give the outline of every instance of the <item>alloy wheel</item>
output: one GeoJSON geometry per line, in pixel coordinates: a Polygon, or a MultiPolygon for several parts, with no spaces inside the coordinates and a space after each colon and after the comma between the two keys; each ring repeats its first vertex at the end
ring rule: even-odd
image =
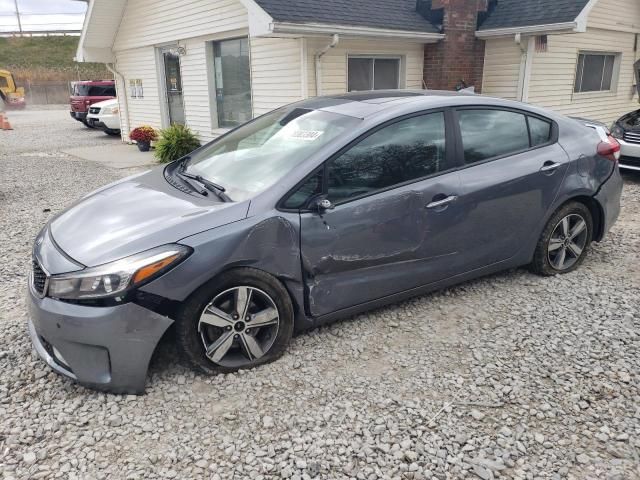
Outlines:
{"type": "Polygon", "coordinates": [[[225,367],[236,368],[249,365],[266,355],[274,344],[278,332],[280,321],[279,312],[273,299],[265,292],[256,288],[247,286],[238,286],[226,290],[218,294],[204,309],[200,317],[198,328],[207,358],[216,364],[225,367]]]}
{"type": "Polygon", "coordinates": [[[570,269],[580,258],[586,246],[588,235],[588,229],[586,220],[580,214],[572,213],[561,219],[552,232],[547,248],[549,264],[556,270],[562,271],[570,269]]]}

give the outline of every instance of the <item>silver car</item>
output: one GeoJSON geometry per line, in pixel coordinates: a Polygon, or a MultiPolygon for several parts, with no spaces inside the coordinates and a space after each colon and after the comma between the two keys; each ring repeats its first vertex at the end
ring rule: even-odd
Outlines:
{"type": "Polygon", "coordinates": [[[160,338],[173,325],[178,347],[192,366],[206,373],[229,372],[262,364],[282,356],[294,332],[497,271],[527,265],[539,275],[569,273],[582,263],[592,241],[601,241],[619,214],[622,181],[618,170],[619,144],[602,129],[524,104],[480,96],[439,92],[379,91],[312,99],[280,108],[239,127],[180,160],[115,183],[87,195],[51,220],[37,237],[33,251],[33,270],[29,283],[29,329],[36,351],[54,370],[82,384],[116,392],[143,393],[149,361],[160,338]]]}

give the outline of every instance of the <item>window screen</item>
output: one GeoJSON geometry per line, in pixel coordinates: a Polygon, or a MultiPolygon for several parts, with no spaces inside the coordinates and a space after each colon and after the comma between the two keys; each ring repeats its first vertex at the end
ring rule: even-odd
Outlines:
{"type": "Polygon", "coordinates": [[[466,164],[482,161],[491,158],[521,151],[529,148],[529,135],[525,115],[509,111],[497,110],[460,110],[458,114],[466,164]]]}
{"type": "Polygon", "coordinates": [[[218,127],[233,127],[249,121],[252,117],[249,48],[247,37],[223,41],[214,42],[214,55],[216,98],[218,121],[218,127]]]}
{"type": "Polygon", "coordinates": [[[445,125],[444,114],[440,112],[402,120],[375,132],[331,162],[328,167],[328,196],[331,201],[336,203],[409,181],[425,177],[446,169],[445,158],[445,125]]]}
{"type": "Polygon", "coordinates": [[[608,91],[612,89],[612,85],[616,54],[588,54],[580,53],[578,59],[574,91],[579,92],[608,91]]]}
{"type": "Polygon", "coordinates": [[[378,58],[350,57],[348,60],[348,91],[359,91],[389,89],[399,89],[400,59],[378,58]]]}

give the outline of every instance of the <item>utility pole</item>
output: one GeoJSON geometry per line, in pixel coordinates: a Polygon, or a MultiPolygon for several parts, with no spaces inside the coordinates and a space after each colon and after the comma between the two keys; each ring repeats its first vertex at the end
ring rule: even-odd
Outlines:
{"type": "Polygon", "coordinates": [[[19,29],[21,36],[23,31],[22,28],[22,27],[20,15],[18,4],[18,0],[14,0],[16,13],[19,29]]]}

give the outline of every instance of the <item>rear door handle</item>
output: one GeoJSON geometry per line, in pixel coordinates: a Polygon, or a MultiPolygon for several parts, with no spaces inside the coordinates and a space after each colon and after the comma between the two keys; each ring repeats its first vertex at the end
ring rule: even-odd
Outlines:
{"type": "Polygon", "coordinates": [[[447,205],[452,202],[456,200],[458,197],[454,195],[452,195],[447,197],[440,200],[434,201],[426,205],[426,208],[431,209],[433,209],[447,205]]]}
{"type": "Polygon", "coordinates": [[[544,172],[552,172],[556,170],[557,168],[561,166],[561,165],[562,164],[549,161],[546,161],[539,171],[544,172]]]}

